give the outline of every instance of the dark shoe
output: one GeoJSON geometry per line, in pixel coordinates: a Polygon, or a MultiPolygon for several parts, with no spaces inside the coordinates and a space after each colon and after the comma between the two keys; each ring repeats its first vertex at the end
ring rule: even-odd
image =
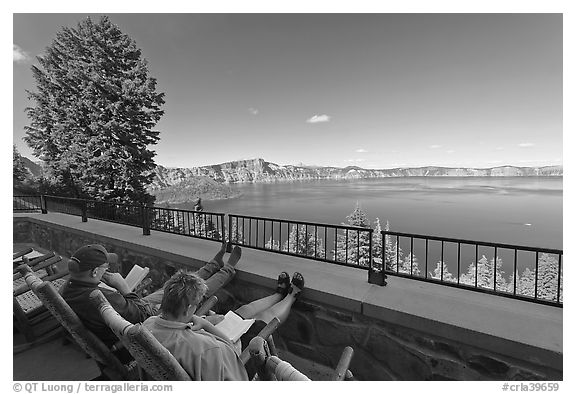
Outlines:
{"type": "Polygon", "coordinates": [[[288,273],[286,272],[282,272],[278,277],[277,281],[277,285],[276,292],[281,294],[282,296],[286,296],[288,293],[290,286],[290,277],[288,273]]]}
{"type": "Polygon", "coordinates": [[[304,278],[301,273],[297,272],[295,272],[292,278],[291,284],[290,288],[289,293],[293,293],[294,291],[294,287],[296,287],[299,291],[293,297],[298,298],[302,292],[304,288],[305,283],[304,278]]]}
{"type": "Polygon", "coordinates": [[[234,268],[240,259],[242,254],[242,251],[240,247],[239,246],[235,246],[233,249],[227,262],[227,264],[231,265],[234,268]]]}

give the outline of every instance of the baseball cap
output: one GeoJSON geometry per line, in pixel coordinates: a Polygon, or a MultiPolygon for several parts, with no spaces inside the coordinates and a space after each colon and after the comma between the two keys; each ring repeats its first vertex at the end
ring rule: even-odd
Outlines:
{"type": "Polygon", "coordinates": [[[108,262],[110,264],[115,264],[118,260],[118,255],[114,253],[109,253],[102,245],[97,244],[82,246],[72,256],[69,263],[69,270],[72,272],[82,272],[90,270],[100,266],[108,262]]]}

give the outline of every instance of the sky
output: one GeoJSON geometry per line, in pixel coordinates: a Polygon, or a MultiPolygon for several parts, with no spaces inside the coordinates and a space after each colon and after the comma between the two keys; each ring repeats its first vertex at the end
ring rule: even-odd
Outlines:
{"type": "MultiPolygon", "coordinates": [[[[370,13],[269,14],[259,13],[229,14],[127,14],[109,13],[110,20],[135,41],[149,65],[150,75],[158,80],[157,90],[166,94],[165,114],[155,128],[160,131],[160,142],[150,148],[156,151],[155,163],[170,167],[191,167],[259,157],[278,164],[299,164],[342,167],[385,168],[435,165],[453,167],[538,166],[562,164],[563,14],[402,14],[370,13]]],[[[34,158],[23,140],[28,122],[24,109],[31,104],[25,91],[36,89],[30,68],[63,26],[74,27],[87,15],[97,20],[100,14],[13,14],[13,142],[22,155],[34,158]]]]}

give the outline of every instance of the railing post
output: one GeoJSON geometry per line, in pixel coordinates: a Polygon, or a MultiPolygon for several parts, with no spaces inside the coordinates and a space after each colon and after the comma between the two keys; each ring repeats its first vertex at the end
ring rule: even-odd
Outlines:
{"type": "Polygon", "coordinates": [[[229,213],[228,216],[228,237],[227,248],[226,252],[230,253],[232,250],[232,241],[233,237],[232,232],[232,217],[229,213]]]}
{"type": "Polygon", "coordinates": [[[82,200],[82,204],[81,208],[82,212],[82,222],[87,222],[87,200],[82,200]]]}
{"type": "Polygon", "coordinates": [[[150,235],[150,226],[148,218],[148,214],[149,212],[148,208],[145,204],[141,204],[140,207],[140,212],[142,220],[142,223],[143,235],[150,235]]]}
{"type": "Polygon", "coordinates": [[[375,270],[372,252],[372,232],[370,232],[370,257],[368,275],[368,282],[372,284],[376,284],[382,286],[387,286],[386,280],[385,267],[386,262],[384,260],[386,243],[385,242],[385,237],[384,232],[380,233],[382,248],[381,258],[382,260],[381,264],[382,264],[380,271],[375,270]]]}
{"type": "Polygon", "coordinates": [[[226,236],[225,219],[225,214],[222,214],[220,220],[221,218],[221,224],[222,234],[221,232],[222,238],[222,242],[226,242],[226,236]]]}
{"type": "Polygon", "coordinates": [[[47,208],[46,200],[45,195],[42,194],[40,197],[41,199],[41,212],[42,214],[46,214],[48,213],[47,208]]]}

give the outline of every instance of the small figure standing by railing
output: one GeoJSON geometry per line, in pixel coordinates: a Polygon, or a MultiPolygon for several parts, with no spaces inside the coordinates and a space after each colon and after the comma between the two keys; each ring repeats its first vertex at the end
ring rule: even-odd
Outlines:
{"type": "Polygon", "coordinates": [[[201,199],[199,196],[193,208],[194,211],[203,211],[203,207],[201,203],[201,199]]]}

